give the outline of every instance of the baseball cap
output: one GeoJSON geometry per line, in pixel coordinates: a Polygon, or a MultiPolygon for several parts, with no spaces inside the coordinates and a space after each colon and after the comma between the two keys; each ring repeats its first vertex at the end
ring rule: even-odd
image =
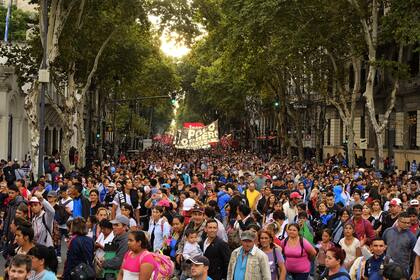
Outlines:
{"type": "Polygon", "coordinates": [[[303,197],[297,192],[292,192],[290,195],[290,199],[299,198],[299,199],[303,197]]]}
{"type": "Polygon", "coordinates": [[[127,227],[130,223],[129,218],[125,216],[121,215],[117,215],[115,219],[110,221],[112,224],[116,224],[120,223],[124,225],[127,225],[127,227]]]}
{"type": "Polygon", "coordinates": [[[256,236],[256,234],[254,232],[250,230],[245,230],[247,231],[243,231],[240,237],[242,241],[243,240],[253,240],[251,241],[255,240],[256,236]]]}
{"type": "Polygon", "coordinates": [[[419,205],[419,201],[416,199],[414,199],[410,201],[410,206],[418,206],[419,205]]]}
{"type": "Polygon", "coordinates": [[[30,200],[29,203],[40,203],[40,202],[37,197],[33,196],[30,200]]]}
{"type": "Polygon", "coordinates": [[[186,198],[183,203],[183,206],[182,210],[185,211],[189,211],[194,207],[195,203],[196,203],[194,199],[190,198],[186,198]]]}
{"type": "Polygon", "coordinates": [[[200,265],[209,266],[209,261],[207,257],[203,256],[196,256],[192,258],[191,258],[186,261],[187,263],[192,264],[200,265]]]}
{"type": "Polygon", "coordinates": [[[52,190],[50,191],[49,191],[47,196],[50,197],[57,197],[58,195],[57,191],[52,190]]]}
{"type": "Polygon", "coordinates": [[[197,205],[195,206],[191,209],[191,212],[199,212],[204,213],[204,209],[201,207],[197,205]]]}
{"type": "Polygon", "coordinates": [[[395,206],[398,205],[402,205],[402,203],[400,199],[398,198],[394,198],[390,201],[389,205],[395,206]]]}
{"type": "Polygon", "coordinates": [[[115,187],[115,183],[114,182],[110,182],[108,186],[111,187],[115,187]]]}

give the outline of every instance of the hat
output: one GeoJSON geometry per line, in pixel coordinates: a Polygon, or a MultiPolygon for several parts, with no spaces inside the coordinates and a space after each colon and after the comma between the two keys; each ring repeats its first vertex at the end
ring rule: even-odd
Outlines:
{"type": "Polygon", "coordinates": [[[183,202],[183,206],[182,210],[185,211],[189,211],[194,207],[195,203],[196,203],[194,199],[190,198],[186,198],[183,202]]]}
{"type": "Polygon", "coordinates": [[[419,201],[416,199],[414,199],[410,201],[410,206],[418,206],[419,205],[419,201]]]}
{"type": "Polygon", "coordinates": [[[110,182],[108,186],[111,187],[115,187],[115,183],[114,182],[110,182]]]}
{"type": "Polygon", "coordinates": [[[402,203],[400,199],[398,198],[394,198],[390,201],[389,205],[391,206],[402,205],[402,203]]]}
{"type": "Polygon", "coordinates": [[[272,178],[273,181],[278,180],[278,177],[274,175],[272,178]]]}
{"type": "Polygon", "coordinates": [[[198,255],[200,256],[196,256],[187,260],[186,262],[190,264],[194,264],[199,265],[209,266],[209,261],[207,257],[198,255]]]}
{"type": "Polygon", "coordinates": [[[290,195],[290,199],[299,198],[299,199],[303,197],[297,192],[292,192],[290,195]]]}
{"type": "Polygon", "coordinates": [[[197,212],[204,213],[204,209],[201,207],[197,205],[195,206],[191,209],[191,212],[197,212]]]}
{"type": "Polygon", "coordinates": [[[57,191],[52,190],[50,191],[49,191],[47,196],[50,197],[57,197],[58,195],[57,191]]]}
{"type": "Polygon", "coordinates": [[[249,230],[246,230],[245,232],[244,230],[240,236],[241,240],[253,240],[251,241],[255,240],[256,236],[256,235],[253,231],[249,230]]]}
{"type": "Polygon", "coordinates": [[[127,227],[130,223],[130,221],[128,217],[121,215],[117,215],[115,219],[110,221],[112,224],[116,224],[120,223],[124,225],[127,225],[127,227]]]}
{"type": "Polygon", "coordinates": [[[37,197],[33,196],[30,200],[29,203],[40,203],[40,202],[37,197]]]}

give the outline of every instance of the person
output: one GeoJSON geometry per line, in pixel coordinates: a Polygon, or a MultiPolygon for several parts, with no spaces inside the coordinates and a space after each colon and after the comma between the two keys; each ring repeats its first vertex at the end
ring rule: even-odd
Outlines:
{"type": "Polygon", "coordinates": [[[34,242],[33,241],[34,236],[34,232],[31,226],[26,226],[20,225],[22,226],[18,226],[15,235],[15,242],[16,242],[18,246],[16,249],[16,254],[21,254],[26,255],[29,251],[29,250],[35,246],[34,242]]]}
{"type": "Polygon", "coordinates": [[[32,261],[30,257],[26,255],[18,254],[11,259],[9,268],[8,273],[9,280],[27,280],[29,275],[32,268],[32,261]]]}
{"type": "Polygon", "coordinates": [[[11,235],[10,229],[10,225],[15,217],[17,209],[20,205],[24,203],[24,199],[23,198],[19,193],[19,189],[14,184],[10,184],[7,188],[8,201],[6,210],[5,215],[3,219],[3,235],[6,242],[7,243],[13,240],[14,237],[12,233],[11,235]]]}
{"type": "Polygon", "coordinates": [[[332,235],[332,241],[337,245],[344,236],[344,225],[347,223],[351,216],[351,213],[349,209],[345,208],[342,208],[338,213],[338,219],[337,219],[332,227],[333,230],[332,235]]]}
{"type": "Polygon", "coordinates": [[[191,266],[191,278],[187,279],[189,280],[215,280],[209,276],[208,272],[210,264],[209,259],[204,256],[197,256],[187,261],[191,266]]]}
{"type": "Polygon", "coordinates": [[[43,245],[37,245],[29,250],[27,255],[31,257],[32,263],[32,269],[31,273],[28,278],[28,280],[57,280],[55,273],[57,272],[58,262],[56,258],[54,249],[52,247],[48,248],[43,245]]]}
{"type": "Polygon", "coordinates": [[[394,225],[397,220],[399,215],[402,211],[402,204],[401,200],[397,198],[393,198],[389,203],[389,211],[388,213],[383,219],[380,236],[382,236],[386,229],[390,228],[394,225]]]}
{"type": "Polygon", "coordinates": [[[140,207],[139,198],[137,190],[134,189],[133,183],[131,179],[124,179],[122,182],[122,190],[121,192],[117,192],[112,203],[112,208],[111,217],[115,219],[116,215],[121,215],[121,204],[124,202],[129,204],[133,207],[134,211],[134,215],[137,223],[139,223],[139,211],[140,207]]]}
{"type": "Polygon", "coordinates": [[[119,270],[120,268],[125,254],[128,250],[128,232],[127,232],[129,224],[129,219],[122,215],[117,215],[115,219],[111,221],[113,228],[114,238],[112,242],[113,245],[116,250],[116,255],[112,258],[108,260],[99,260],[99,266],[105,269],[119,270]]]}
{"type": "Polygon", "coordinates": [[[143,231],[131,231],[128,235],[128,250],[125,254],[122,263],[121,268],[118,275],[117,280],[150,280],[154,269],[154,260],[152,255],[148,253],[147,249],[149,245],[146,235],[143,231]]]}
{"type": "Polygon", "coordinates": [[[152,248],[154,252],[161,250],[166,242],[166,240],[170,235],[170,226],[166,218],[163,217],[163,208],[160,206],[154,206],[152,209],[152,213],[151,217],[149,221],[149,225],[148,232],[150,236],[150,241],[152,248]]]}
{"type": "Polygon", "coordinates": [[[339,242],[339,244],[344,251],[345,249],[346,255],[346,259],[345,257],[344,264],[345,268],[350,269],[350,268],[357,257],[361,256],[361,248],[362,246],[360,242],[354,235],[354,225],[350,223],[347,223],[344,228],[344,236],[339,242]]]}
{"type": "Polygon", "coordinates": [[[408,213],[404,212],[399,215],[396,225],[390,228],[386,229],[382,237],[385,242],[387,246],[386,255],[394,261],[397,264],[405,268],[405,273],[407,278],[409,276],[409,272],[411,253],[413,250],[416,243],[416,238],[413,233],[409,230],[410,224],[410,218],[408,213]]]}
{"type": "Polygon", "coordinates": [[[102,259],[104,257],[105,253],[104,249],[106,244],[111,244],[114,238],[113,227],[112,223],[108,220],[104,218],[99,224],[101,231],[97,238],[95,243],[95,247],[96,251],[95,250],[95,255],[98,259],[102,259]]]}
{"type": "Polygon", "coordinates": [[[76,182],[75,184],[71,186],[70,191],[73,202],[72,216],[73,218],[82,217],[86,220],[90,215],[91,204],[87,198],[82,194],[83,190],[83,186],[80,182],[76,182]]]}
{"type": "Polygon", "coordinates": [[[99,192],[97,189],[93,189],[89,192],[90,210],[90,215],[96,215],[97,212],[99,208],[103,207],[103,206],[99,200],[99,192]]]}
{"type": "Polygon", "coordinates": [[[130,220],[130,225],[129,229],[132,231],[136,231],[137,229],[137,223],[135,219],[134,218],[134,213],[133,209],[131,205],[127,203],[122,203],[120,207],[121,209],[121,214],[129,218],[130,220]]]}
{"type": "Polygon", "coordinates": [[[366,244],[370,244],[370,241],[376,236],[372,224],[367,220],[362,217],[363,206],[359,204],[357,204],[353,206],[353,216],[349,221],[348,223],[350,223],[354,225],[354,229],[356,236],[359,240],[366,239],[365,242],[366,244]]]}
{"type": "Polygon", "coordinates": [[[371,252],[373,255],[365,261],[362,265],[360,274],[364,276],[367,279],[374,279],[383,280],[383,270],[384,266],[392,261],[391,259],[385,256],[385,252],[387,247],[383,239],[381,238],[376,238],[372,240],[370,247],[371,252]]]}
{"type": "Polygon", "coordinates": [[[300,193],[295,191],[290,194],[289,199],[283,206],[283,209],[288,221],[292,222],[298,214],[298,210],[297,205],[299,204],[300,200],[303,197],[299,194],[300,193]]]}
{"type": "Polygon", "coordinates": [[[172,220],[171,229],[171,235],[169,236],[169,240],[168,244],[169,250],[170,250],[168,254],[171,258],[172,261],[175,261],[176,255],[177,246],[179,242],[182,237],[184,230],[184,216],[179,215],[175,215],[172,220]]]}
{"type": "Polygon", "coordinates": [[[402,267],[395,263],[390,263],[386,265],[385,264],[383,271],[383,279],[388,280],[406,280],[408,279],[405,274],[405,270],[404,267],[402,267]]]}
{"type": "Polygon", "coordinates": [[[345,251],[343,249],[335,247],[331,247],[333,248],[328,249],[326,255],[325,261],[326,269],[322,275],[321,275],[320,279],[337,280],[350,280],[350,276],[347,271],[343,266],[343,265],[346,255],[345,251]]]}
{"type": "Polygon", "coordinates": [[[318,253],[316,258],[317,270],[317,274],[321,276],[324,271],[326,266],[325,265],[326,254],[329,249],[335,247],[335,245],[331,240],[332,235],[332,231],[329,229],[324,229],[323,231],[322,229],[321,239],[316,246],[317,250],[318,248],[318,253]]]}
{"type": "Polygon", "coordinates": [[[415,254],[415,259],[411,279],[419,279],[420,277],[420,238],[418,238],[416,242],[415,246],[413,250],[415,254]]]}
{"type": "Polygon", "coordinates": [[[269,263],[268,256],[255,245],[255,241],[257,236],[254,232],[247,230],[241,233],[241,246],[233,251],[230,258],[227,275],[227,280],[271,280],[271,276],[270,267],[269,263]]]}
{"type": "Polygon", "coordinates": [[[247,202],[248,206],[251,210],[256,210],[257,208],[257,203],[260,197],[261,197],[261,193],[257,190],[256,191],[256,187],[255,183],[251,182],[248,187],[249,188],[245,190],[245,198],[247,202]]]}
{"type": "Polygon", "coordinates": [[[261,230],[258,235],[258,240],[260,245],[260,249],[268,256],[272,280],[286,280],[286,269],[281,251],[281,249],[274,245],[273,239],[273,235],[269,231],[265,230],[261,230]]]}
{"type": "Polygon", "coordinates": [[[281,246],[284,255],[286,259],[285,265],[288,273],[291,278],[295,280],[304,280],[308,279],[311,268],[311,261],[310,259],[315,257],[317,253],[314,247],[305,239],[299,235],[300,228],[298,224],[289,224],[287,228],[288,237],[282,241],[281,246]]]}
{"type": "Polygon", "coordinates": [[[44,245],[48,247],[54,246],[52,237],[53,229],[53,225],[55,213],[55,210],[46,199],[44,199],[40,192],[36,191],[31,199],[29,203],[31,207],[30,207],[33,214],[32,221],[32,225],[34,232],[34,239],[36,243],[44,245]]]}
{"type": "MultiPolygon", "coordinates": [[[[208,275],[211,279],[216,280],[226,279],[228,266],[231,253],[227,243],[217,236],[219,223],[214,219],[209,219],[206,223],[205,231],[207,235],[206,239],[201,241],[199,245],[204,254],[207,259],[211,261],[208,268],[208,275]]],[[[192,269],[190,274],[193,276],[192,269]]]]}
{"type": "Polygon", "coordinates": [[[71,239],[69,240],[66,260],[63,273],[63,280],[70,280],[71,278],[70,273],[78,264],[85,263],[93,268],[94,250],[94,242],[91,238],[87,236],[88,229],[87,228],[85,219],[81,217],[77,217],[69,222],[70,226],[71,239]]]}

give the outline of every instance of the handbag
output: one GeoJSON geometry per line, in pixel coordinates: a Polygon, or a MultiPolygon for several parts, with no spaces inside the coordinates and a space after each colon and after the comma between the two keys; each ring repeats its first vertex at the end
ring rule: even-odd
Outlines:
{"type": "Polygon", "coordinates": [[[96,273],[94,269],[89,265],[85,263],[81,263],[74,267],[73,269],[70,273],[70,279],[75,280],[92,280],[96,278],[96,273]]]}
{"type": "MultiPolygon", "coordinates": [[[[70,272],[70,279],[73,280],[92,280],[96,279],[96,273],[95,268],[91,265],[84,262],[83,262],[74,267],[70,272]]],[[[75,238],[75,236],[73,236],[70,242],[71,244],[75,238]]],[[[86,255],[82,247],[82,251],[83,255],[86,255]]],[[[86,256],[85,259],[87,259],[86,256]]]]}

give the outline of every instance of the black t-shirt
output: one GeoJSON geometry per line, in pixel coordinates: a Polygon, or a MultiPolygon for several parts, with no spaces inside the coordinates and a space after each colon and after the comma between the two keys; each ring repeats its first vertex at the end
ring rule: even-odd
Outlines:
{"type": "Polygon", "coordinates": [[[381,235],[382,237],[383,232],[388,228],[392,227],[397,220],[398,219],[398,215],[393,218],[389,212],[383,219],[382,224],[381,235]]]}

